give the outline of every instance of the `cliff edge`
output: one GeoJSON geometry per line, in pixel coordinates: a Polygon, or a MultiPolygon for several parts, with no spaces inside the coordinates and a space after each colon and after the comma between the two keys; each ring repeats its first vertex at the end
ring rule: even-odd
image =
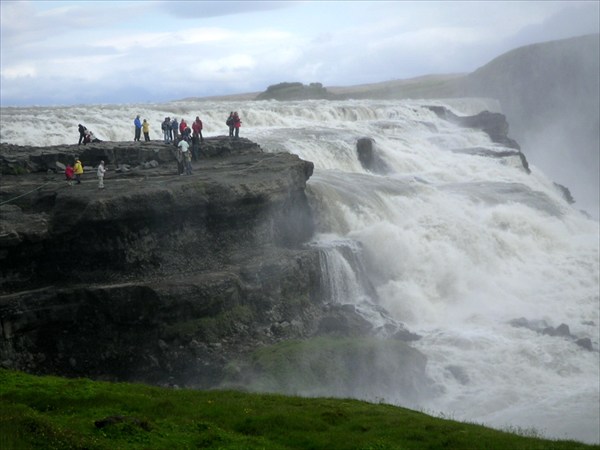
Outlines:
{"type": "Polygon", "coordinates": [[[0,353],[2,366],[37,373],[210,387],[220,382],[227,361],[255,347],[285,339],[313,335],[326,308],[320,301],[319,251],[305,245],[314,229],[304,190],[314,165],[288,153],[268,154],[252,141],[219,137],[205,139],[192,176],[178,176],[173,145],[157,142],[103,142],[84,146],[24,147],[1,144],[2,183],[0,189],[0,353]],[[85,166],[82,184],[70,186],[64,181],[63,167],[77,156],[85,166]],[[102,158],[107,164],[106,189],[98,189],[95,168],[102,158]]]}

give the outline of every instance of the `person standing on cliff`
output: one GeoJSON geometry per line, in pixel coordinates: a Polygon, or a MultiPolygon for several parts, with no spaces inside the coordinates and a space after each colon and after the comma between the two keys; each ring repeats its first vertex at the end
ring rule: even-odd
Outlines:
{"type": "Polygon", "coordinates": [[[203,138],[202,133],[203,126],[202,122],[199,118],[199,116],[198,115],[192,125],[193,136],[198,136],[199,138],[201,143],[203,142],[203,138]]]}
{"type": "Polygon", "coordinates": [[[229,132],[229,137],[233,137],[234,131],[234,125],[233,112],[230,112],[230,114],[226,121],[226,125],[228,126],[229,132]]]}
{"type": "Polygon", "coordinates": [[[234,112],[233,118],[235,131],[235,138],[238,138],[239,136],[239,129],[241,126],[241,120],[238,114],[238,112],[234,112]]]}
{"type": "Polygon", "coordinates": [[[81,144],[85,138],[86,132],[87,131],[86,127],[81,124],[78,124],[79,138],[79,140],[78,145],[82,145],[81,144]]]}
{"type": "Polygon", "coordinates": [[[185,140],[185,136],[186,130],[188,127],[188,126],[184,118],[182,118],[180,123],[179,124],[179,133],[185,140]]]}
{"type": "Polygon", "coordinates": [[[144,136],[146,142],[150,141],[149,134],[149,124],[145,118],[143,121],[142,127],[144,136]]]}
{"type": "Polygon", "coordinates": [[[106,170],[103,159],[102,161],[101,159],[99,166],[98,164],[97,172],[98,180],[99,181],[98,188],[100,189],[104,189],[104,176],[106,172],[106,170]]]}
{"type": "Polygon", "coordinates": [[[168,143],[173,139],[169,136],[171,136],[170,123],[170,118],[166,117],[164,121],[161,124],[161,128],[163,132],[164,143],[168,143]]]}
{"type": "Polygon", "coordinates": [[[176,144],[177,138],[178,140],[179,125],[176,118],[173,118],[173,120],[171,122],[172,139],[176,144]]]}
{"type": "Polygon", "coordinates": [[[83,167],[81,161],[77,157],[74,167],[74,173],[76,181],[76,184],[81,184],[81,176],[84,172],[83,167]]]}
{"type": "Polygon", "coordinates": [[[184,167],[186,175],[192,175],[191,157],[191,153],[189,150],[189,144],[187,140],[182,138],[178,144],[178,162],[179,164],[180,158],[183,168],[180,168],[178,163],[178,169],[180,175],[183,175],[183,169],[184,167]]]}
{"type": "Polygon", "coordinates": [[[142,126],[142,124],[140,120],[140,116],[138,115],[137,115],[134,121],[135,130],[134,141],[140,141],[142,126]]]}

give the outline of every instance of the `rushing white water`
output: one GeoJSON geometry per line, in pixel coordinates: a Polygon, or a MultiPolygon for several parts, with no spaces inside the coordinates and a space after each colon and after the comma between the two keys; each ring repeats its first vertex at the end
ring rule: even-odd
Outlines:
{"type": "MultiPolygon", "coordinates": [[[[225,117],[235,109],[242,117],[241,135],[259,143],[266,152],[291,152],[315,163],[315,171],[307,186],[319,230],[313,242],[324,251],[323,269],[330,277],[330,296],[334,301],[356,304],[375,325],[396,320],[423,337],[413,344],[428,357],[428,374],[437,386],[436,395],[417,406],[427,411],[501,428],[534,429],[545,436],[599,442],[599,224],[568,204],[551,181],[533,165],[531,175],[522,170],[518,158],[493,158],[456,153],[450,150],[476,147],[505,151],[481,131],[460,128],[439,119],[423,105],[445,104],[459,114],[473,114],[483,109],[496,110],[496,105],[481,100],[439,101],[249,102],[180,102],[165,104],[47,108],[2,108],[1,142],[37,145],[75,143],[78,137],[77,124],[82,122],[103,140],[133,140],[133,119],[137,113],[151,122],[151,138],[159,139],[160,122],[167,116],[192,121],[198,114],[204,122],[204,136],[226,134],[225,117]],[[372,173],[362,167],[355,152],[358,137],[373,137],[376,151],[389,168],[385,175],[372,173]],[[520,318],[554,327],[567,323],[573,336],[591,339],[593,351],[576,344],[574,338],[547,335],[533,329],[511,325],[509,321],[520,318]]],[[[392,391],[385,400],[394,402],[396,395],[392,391]]]]}

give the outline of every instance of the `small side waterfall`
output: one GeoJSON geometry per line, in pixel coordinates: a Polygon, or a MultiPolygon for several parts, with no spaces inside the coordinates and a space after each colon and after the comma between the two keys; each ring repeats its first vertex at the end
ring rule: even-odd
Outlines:
{"type": "Polygon", "coordinates": [[[417,337],[408,333],[403,324],[394,319],[387,311],[378,304],[378,296],[367,274],[361,254],[361,247],[358,242],[347,239],[333,239],[329,238],[312,243],[320,249],[320,260],[323,291],[326,301],[335,304],[353,306],[355,311],[373,325],[374,334],[378,336],[391,336],[400,332],[404,338],[410,340],[417,337]]]}

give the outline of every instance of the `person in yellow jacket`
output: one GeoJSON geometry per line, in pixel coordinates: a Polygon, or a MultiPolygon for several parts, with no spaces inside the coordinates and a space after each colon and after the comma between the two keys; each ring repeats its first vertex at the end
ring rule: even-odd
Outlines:
{"type": "Polygon", "coordinates": [[[81,184],[81,176],[84,172],[83,167],[81,162],[77,157],[74,167],[74,173],[76,181],[76,184],[81,184]]]}
{"type": "Polygon", "coordinates": [[[149,124],[145,118],[143,121],[142,128],[145,140],[146,141],[150,141],[149,134],[149,124]]]}

